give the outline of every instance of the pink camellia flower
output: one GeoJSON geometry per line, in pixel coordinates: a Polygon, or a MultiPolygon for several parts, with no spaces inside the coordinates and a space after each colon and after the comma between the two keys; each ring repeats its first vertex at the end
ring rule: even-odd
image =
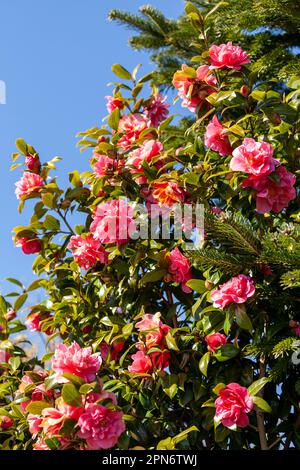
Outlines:
{"type": "Polygon", "coordinates": [[[78,436],[86,441],[88,450],[108,449],[112,447],[117,443],[118,439],[125,429],[125,425],[122,419],[123,413],[119,411],[114,411],[101,405],[90,403],[86,406],[85,412],[79,418],[78,423],[80,430],[77,434],[78,436]]]}
{"type": "Polygon", "coordinates": [[[182,203],[186,200],[187,194],[185,190],[175,181],[169,179],[161,178],[152,182],[151,184],[152,192],[152,196],[155,202],[159,204],[159,205],[172,206],[175,204],[182,203]]]}
{"type": "Polygon", "coordinates": [[[164,339],[165,335],[170,331],[171,327],[163,323],[160,319],[161,314],[158,312],[155,314],[147,314],[143,315],[142,320],[136,323],[136,328],[141,332],[146,333],[145,340],[145,344],[148,349],[158,345],[162,346],[164,339]]]}
{"type": "Polygon", "coordinates": [[[227,339],[225,335],[220,333],[216,333],[208,335],[205,338],[205,340],[207,344],[207,348],[210,352],[214,353],[217,349],[226,344],[227,344],[227,339]]]}
{"type": "Polygon", "coordinates": [[[42,245],[41,241],[37,238],[23,237],[16,239],[16,246],[21,248],[24,254],[34,254],[39,253],[42,249],[42,245]]]}
{"type": "Polygon", "coordinates": [[[207,147],[219,153],[220,155],[225,156],[231,154],[232,150],[231,144],[230,144],[226,129],[222,126],[218,120],[217,116],[215,115],[210,123],[208,124],[204,138],[205,143],[206,147],[207,147]]]}
{"type": "Polygon", "coordinates": [[[15,193],[18,199],[20,199],[33,193],[38,192],[40,191],[44,184],[44,181],[40,175],[33,173],[29,172],[25,172],[20,180],[16,183],[15,184],[16,188],[15,193]]]}
{"type": "Polygon", "coordinates": [[[63,402],[62,398],[57,399],[57,408],[43,408],[42,413],[43,419],[41,425],[45,434],[50,437],[55,435],[59,435],[60,429],[62,428],[63,424],[66,419],[71,419],[77,422],[84,411],[83,407],[74,407],[67,404],[63,402]]]}
{"type": "Polygon", "coordinates": [[[170,105],[166,103],[167,97],[165,97],[158,92],[157,94],[153,95],[150,100],[146,107],[145,106],[143,111],[146,116],[150,119],[152,127],[158,127],[160,123],[166,119],[169,113],[169,109],[170,105]]]}
{"type": "Polygon", "coordinates": [[[37,450],[42,451],[51,450],[48,446],[43,438],[39,437],[35,443],[33,445],[33,450],[37,450]]]}
{"type": "Polygon", "coordinates": [[[289,203],[292,200],[296,197],[296,191],[294,187],[296,180],[296,176],[286,170],[285,166],[279,166],[272,175],[272,180],[268,175],[261,178],[250,176],[244,180],[243,185],[244,188],[250,187],[256,191],[254,195],[256,202],[256,209],[258,213],[266,213],[271,211],[277,213],[283,210],[289,203]]]}
{"type": "Polygon", "coordinates": [[[4,363],[2,364],[8,363],[9,359],[12,357],[10,353],[3,349],[0,349],[0,363],[4,363]]]}
{"type": "Polygon", "coordinates": [[[92,347],[82,348],[74,341],[70,346],[63,344],[59,344],[56,349],[54,356],[52,358],[52,369],[56,372],[57,380],[61,383],[68,381],[61,375],[65,373],[69,373],[77,376],[83,379],[87,382],[91,382],[96,379],[96,375],[100,368],[102,363],[100,353],[96,353],[92,354],[92,347]]]}
{"type": "Polygon", "coordinates": [[[105,155],[95,154],[94,155],[97,159],[97,160],[93,167],[95,174],[99,177],[101,177],[109,175],[113,173],[121,174],[123,166],[124,166],[124,162],[123,160],[119,160],[113,159],[105,155]]]}
{"type": "Polygon", "coordinates": [[[30,330],[36,332],[42,332],[48,335],[52,334],[52,328],[50,327],[45,330],[43,330],[43,324],[42,322],[46,320],[51,318],[51,316],[50,312],[33,312],[28,315],[25,323],[30,330]]]}
{"type": "Polygon", "coordinates": [[[29,426],[29,431],[32,435],[33,439],[35,439],[37,435],[42,428],[42,426],[43,418],[33,414],[28,414],[27,419],[29,426]]]}
{"type": "Polygon", "coordinates": [[[226,44],[216,45],[211,46],[209,51],[211,63],[210,69],[221,69],[228,68],[236,70],[240,70],[242,66],[246,64],[251,62],[249,56],[241,47],[233,45],[231,41],[226,44]]]}
{"type": "Polygon", "coordinates": [[[105,98],[107,101],[106,107],[108,112],[111,113],[117,108],[121,110],[124,109],[124,104],[122,100],[116,97],[110,96],[105,96],[105,98]]]}
{"type": "Polygon", "coordinates": [[[102,264],[107,264],[108,260],[108,255],[104,248],[99,241],[94,239],[92,235],[82,235],[72,236],[68,245],[68,248],[72,250],[75,261],[79,264],[79,266],[86,270],[88,270],[94,266],[95,266],[98,261],[102,264]]]}
{"type": "Polygon", "coordinates": [[[211,72],[207,65],[202,65],[196,71],[184,64],[181,69],[174,74],[173,81],[173,85],[178,91],[178,95],[182,100],[182,107],[188,108],[192,112],[196,112],[198,108],[209,108],[210,104],[206,101],[206,97],[214,91],[211,87],[216,85],[217,81],[215,76],[211,72]]]}
{"type": "Polygon", "coordinates": [[[128,167],[133,175],[139,173],[143,174],[137,178],[136,180],[138,184],[143,184],[147,182],[147,178],[144,174],[144,170],[142,165],[145,161],[149,164],[153,158],[159,155],[163,148],[163,144],[161,142],[153,140],[148,140],[142,145],[138,148],[129,153],[129,157],[126,161],[126,167],[128,167]]]}
{"type": "Polygon", "coordinates": [[[213,301],[213,306],[222,310],[228,305],[232,303],[243,304],[250,297],[254,295],[255,291],[255,287],[253,283],[253,279],[243,274],[240,274],[222,285],[211,293],[211,298],[213,301]]]}
{"type": "Polygon", "coordinates": [[[2,430],[6,430],[11,428],[13,425],[14,424],[12,418],[4,415],[5,416],[0,416],[0,427],[2,430]]]}
{"type": "Polygon", "coordinates": [[[29,171],[33,172],[34,173],[39,174],[41,169],[41,163],[38,155],[36,154],[34,155],[27,155],[25,159],[25,163],[29,171]]]}
{"type": "Polygon", "coordinates": [[[215,419],[222,422],[222,424],[226,427],[235,429],[237,425],[242,428],[247,427],[249,423],[249,419],[247,415],[253,408],[253,398],[249,394],[247,389],[236,383],[231,383],[219,391],[219,397],[215,401],[215,406],[216,410],[215,419]]]}
{"type": "Polygon", "coordinates": [[[192,278],[190,261],[181,253],[178,247],[177,247],[169,253],[166,257],[166,261],[168,262],[168,272],[165,277],[165,281],[170,282],[176,282],[180,284],[183,291],[187,293],[191,292],[193,290],[187,286],[186,283],[188,281],[192,278]]]}
{"type": "Polygon", "coordinates": [[[115,340],[111,346],[107,344],[107,343],[103,341],[100,346],[100,350],[102,358],[105,362],[108,357],[108,356],[110,352],[110,359],[112,360],[116,360],[118,356],[118,355],[124,348],[124,342],[120,340],[115,340]]]}
{"type": "Polygon", "coordinates": [[[16,318],[17,314],[14,309],[10,308],[5,315],[5,320],[9,322],[10,321],[14,320],[16,318]]]}
{"type": "MultiPolygon", "coordinates": [[[[139,139],[141,132],[151,127],[151,122],[149,118],[143,114],[136,113],[130,115],[124,116],[120,119],[118,132],[125,134],[117,142],[118,147],[126,151],[139,139]]],[[[151,134],[149,134],[148,138],[151,138],[151,134]]]]}
{"type": "Polygon", "coordinates": [[[133,358],[133,363],[128,368],[129,372],[136,373],[147,373],[152,370],[153,366],[150,358],[144,351],[140,350],[131,356],[132,360],[133,358]]]}
{"type": "Polygon", "coordinates": [[[273,148],[268,142],[257,142],[251,138],[245,138],[242,145],[234,149],[232,153],[233,157],[230,162],[230,168],[234,171],[240,171],[251,174],[256,177],[266,176],[274,171],[279,162],[273,158],[273,148]]]}
{"type": "Polygon", "coordinates": [[[136,226],[133,217],[133,208],[128,203],[121,199],[119,200],[113,200],[99,204],[96,209],[93,216],[93,221],[90,227],[90,229],[95,239],[102,243],[115,243],[119,244],[126,243],[136,230],[136,226]]]}

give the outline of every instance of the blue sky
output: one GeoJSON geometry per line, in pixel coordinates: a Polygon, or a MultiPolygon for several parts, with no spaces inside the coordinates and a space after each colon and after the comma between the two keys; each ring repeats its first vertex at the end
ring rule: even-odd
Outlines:
{"type": "Polygon", "coordinates": [[[0,42],[0,79],[6,83],[6,105],[0,105],[0,141],[1,169],[0,175],[1,193],[0,216],[1,223],[0,236],[0,285],[4,294],[8,287],[2,280],[7,277],[15,277],[27,284],[34,278],[30,268],[34,257],[23,255],[20,249],[14,248],[11,238],[11,231],[14,226],[26,224],[29,218],[30,211],[26,210],[21,217],[17,211],[17,201],[14,194],[14,184],[20,177],[18,170],[10,172],[10,155],[15,150],[15,138],[22,137],[39,151],[42,160],[48,160],[57,155],[62,156],[64,160],[58,166],[59,181],[64,181],[67,172],[76,169],[83,171],[88,167],[89,152],[81,154],[76,147],[76,132],[100,124],[106,113],[104,96],[110,92],[106,85],[114,78],[111,69],[112,63],[121,63],[127,68],[132,70],[137,63],[143,63],[143,73],[152,69],[147,55],[135,52],[128,46],[129,31],[107,20],[108,11],[114,7],[134,12],[143,4],[148,3],[158,7],[170,17],[176,17],[183,11],[184,0],[151,0],[147,2],[139,0],[45,0],[2,0],[0,9],[1,17],[0,42]]]}

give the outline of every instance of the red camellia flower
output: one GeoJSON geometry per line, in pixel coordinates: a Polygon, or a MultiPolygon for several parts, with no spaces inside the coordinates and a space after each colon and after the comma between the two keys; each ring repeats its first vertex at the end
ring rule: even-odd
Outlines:
{"type": "Polygon", "coordinates": [[[131,356],[132,360],[133,358],[133,362],[128,368],[129,372],[136,373],[147,373],[152,370],[152,363],[150,358],[144,351],[140,350],[131,356]]]}
{"type": "Polygon", "coordinates": [[[125,425],[123,421],[123,413],[119,411],[115,411],[98,404],[92,403],[88,403],[83,414],[79,417],[78,424],[80,429],[77,435],[81,438],[86,440],[87,446],[87,450],[107,449],[112,447],[117,443],[118,439],[125,429],[125,425]]]}
{"type": "MultiPolygon", "coordinates": [[[[124,135],[119,139],[117,143],[118,147],[126,151],[139,139],[141,132],[152,126],[149,118],[143,114],[136,113],[126,116],[124,116],[120,119],[118,131],[120,133],[124,133],[124,135]]],[[[149,134],[148,138],[151,138],[151,134],[149,134]]],[[[147,136],[144,137],[147,138],[147,136]]]]}
{"type": "Polygon", "coordinates": [[[50,327],[45,330],[43,330],[43,321],[49,319],[52,315],[48,312],[33,312],[27,316],[26,322],[25,322],[28,328],[32,331],[38,332],[42,332],[48,335],[52,334],[52,328],[50,327]]]}
{"type": "Polygon", "coordinates": [[[108,243],[115,243],[119,244],[126,243],[134,232],[136,231],[136,226],[133,217],[133,209],[125,200],[113,200],[99,204],[96,209],[93,216],[93,221],[90,228],[94,238],[103,244],[108,243]]]}
{"type": "Polygon", "coordinates": [[[225,156],[231,154],[232,150],[231,144],[230,144],[226,129],[222,126],[218,120],[217,116],[214,116],[211,122],[208,124],[204,138],[206,147],[207,147],[219,153],[220,155],[225,156]]]}
{"type": "Polygon", "coordinates": [[[42,249],[42,245],[41,241],[37,238],[23,237],[16,239],[16,246],[21,248],[24,254],[34,254],[39,253],[42,249]]]}
{"type": "Polygon", "coordinates": [[[92,235],[79,235],[75,236],[72,236],[68,245],[68,249],[72,249],[75,261],[84,269],[87,270],[93,267],[98,261],[102,264],[107,264],[108,260],[108,255],[104,248],[99,241],[94,239],[92,235]]]}
{"type": "Polygon", "coordinates": [[[249,56],[241,47],[233,45],[231,41],[226,44],[216,45],[211,46],[209,50],[211,65],[210,69],[221,69],[228,68],[236,70],[240,70],[242,66],[246,64],[251,62],[249,56]]]}
{"type": "Polygon", "coordinates": [[[33,193],[38,192],[40,191],[44,184],[44,181],[41,176],[34,173],[29,172],[25,172],[20,180],[16,183],[15,184],[16,188],[15,193],[17,198],[20,199],[33,193]]]}
{"type": "Polygon", "coordinates": [[[182,107],[188,108],[191,112],[195,112],[201,108],[209,108],[210,104],[206,101],[206,97],[214,91],[211,87],[216,85],[217,81],[215,76],[211,72],[207,65],[202,65],[196,70],[193,69],[184,64],[181,69],[174,74],[173,81],[173,85],[178,91],[178,95],[182,100],[182,107]]]}
{"type": "Polygon", "coordinates": [[[5,318],[8,322],[13,320],[15,319],[17,315],[14,309],[10,308],[12,309],[7,310],[7,313],[5,314],[5,318]]]}
{"type": "Polygon", "coordinates": [[[165,103],[167,98],[159,93],[153,95],[147,105],[145,106],[143,111],[146,116],[150,119],[152,127],[158,127],[161,122],[167,118],[169,111],[170,104],[165,103]]]}
{"type": "Polygon", "coordinates": [[[267,213],[271,211],[277,213],[283,210],[289,203],[292,200],[296,197],[296,191],[294,187],[296,180],[296,176],[286,170],[285,166],[279,166],[272,175],[259,178],[252,176],[252,175],[245,179],[242,186],[245,188],[249,187],[255,190],[254,197],[256,201],[256,209],[258,213],[267,213]]]}
{"type": "Polygon", "coordinates": [[[254,295],[255,291],[255,287],[253,283],[253,279],[241,273],[224,284],[219,286],[219,288],[215,290],[211,293],[211,298],[213,301],[213,306],[219,308],[223,310],[226,306],[232,303],[243,304],[250,297],[254,295]]]}
{"type": "Polygon", "coordinates": [[[192,278],[190,261],[181,253],[178,247],[177,247],[166,256],[166,260],[168,264],[168,272],[165,277],[164,280],[168,282],[176,282],[181,284],[182,290],[187,293],[191,292],[193,290],[187,286],[186,282],[192,278]]]}
{"type": "Polygon", "coordinates": [[[107,101],[106,107],[108,112],[111,113],[116,109],[120,109],[120,110],[124,109],[124,104],[122,100],[116,97],[110,96],[105,96],[105,98],[107,101]]]}
{"type": "Polygon", "coordinates": [[[12,357],[10,353],[3,349],[0,349],[0,363],[8,363],[9,359],[12,357]]]}
{"type": "Polygon", "coordinates": [[[171,328],[160,320],[161,315],[159,311],[155,314],[147,314],[143,315],[142,320],[136,323],[136,328],[141,332],[146,333],[145,340],[145,344],[148,349],[158,345],[162,345],[165,336],[171,328]]]}
{"type": "Polygon", "coordinates": [[[33,172],[34,173],[39,174],[41,169],[41,163],[38,155],[27,155],[25,159],[25,163],[29,171],[33,172]]]}
{"type": "Polygon", "coordinates": [[[256,177],[266,176],[274,171],[279,162],[273,158],[273,148],[268,142],[257,142],[251,138],[245,138],[242,145],[233,150],[232,154],[233,156],[230,163],[230,168],[234,171],[241,171],[255,176],[256,177]]]}
{"type": "Polygon", "coordinates": [[[242,428],[247,427],[249,423],[249,419],[247,415],[253,408],[253,398],[249,394],[246,388],[236,383],[232,383],[220,390],[219,396],[215,401],[215,406],[216,410],[215,419],[222,422],[223,425],[229,428],[236,428],[237,425],[242,428]]]}
{"type": "Polygon", "coordinates": [[[0,416],[0,427],[2,430],[6,430],[12,427],[14,423],[13,422],[12,418],[11,418],[8,416],[0,416]]]}
{"type": "Polygon", "coordinates": [[[213,353],[219,348],[224,345],[227,344],[227,339],[225,335],[220,333],[215,333],[213,334],[207,335],[205,338],[205,340],[207,344],[207,349],[213,353]]]}
{"type": "Polygon", "coordinates": [[[70,346],[63,344],[59,344],[56,349],[54,356],[52,358],[52,369],[56,372],[57,380],[61,383],[68,381],[61,375],[65,373],[69,373],[82,378],[87,382],[91,382],[96,379],[96,375],[101,366],[102,362],[100,353],[92,353],[92,347],[82,348],[74,341],[70,346]]]}

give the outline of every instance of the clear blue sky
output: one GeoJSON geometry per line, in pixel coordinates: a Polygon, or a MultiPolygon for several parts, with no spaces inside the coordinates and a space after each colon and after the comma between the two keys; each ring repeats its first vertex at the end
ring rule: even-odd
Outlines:
{"type": "Polygon", "coordinates": [[[177,17],[183,10],[184,0],[178,0],[90,0],[1,0],[0,12],[1,16],[0,41],[0,80],[5,81],[7,89],[7,105],[0,105],[0,142],[1,166],[0,178],[1,190],[0,218],[1,222],[0,237],[1,262],[0,267],[0,285],[4,294],[8,287],[2,280],[7,277],[17,277],[27,285],[33,278],[31,267],[34,257],[23,255],[20,249],[14,248],[11,238],[11,231],[14,226],[26,224],[30,215],[27,210],[21,217],[17,211],[17,203],[14,193],[14,184],[19,178],[19,171],[9,172],[11,152],[15,151],[15,138],[22,137],[39,151],[42,161],[58,155],[65,159],[58,166],[59,180],[64,181],[63,175],[74,169],[84,170],[88,167],[89,152],[81,154],[77,148],[75,136],[77,132],[101,123],[106,113],[104,97],[109,91],[106,84],[113,79],[111,64],[117,62],[131,69],[139,62],[143,63],[143,73],[151,69],[147,55],[135,52],[127,45],[130,31],[106,20],[109,10],[116,7],[135,13],[142,4],[149,3],[158,7],[170,17],[177,17]]]}

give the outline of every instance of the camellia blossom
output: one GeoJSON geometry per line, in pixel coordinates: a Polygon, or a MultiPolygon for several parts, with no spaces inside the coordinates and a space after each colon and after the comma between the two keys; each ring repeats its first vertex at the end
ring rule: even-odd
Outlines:
{"type": "Polygon", "coordinates": [[[41,169],[41,163],[38,155],[36,154],[34,155],[27,155],[25,158],[25,165],[27,166],[28,170],[34,173],[39,174],[41,169]]]}
{"type": "Polygon", "coordinates": [[[107,101],[106,107],[108,112],[111,113],[116,109],[120,109],[120,110],[124,109],[124,104],[122,100],[116,97],[110,96],[105,96],[105,98],[107,101]]]}
{"type": "Polygon", "coordinates": [[[100,345],[100,350],[102,358],[105,362],[108,357],[113,361],[117,359],[118,355],[124,348],[124,342],[120,340],[116,340],[111,344],[113,345],[110,345],[103,341],[100,345]]]}
{"type": "Polygon", "coordinates": [[[205,65],[200,66],[196,71],[184,64],[181,69],[177,71],[174,75],[172,83],[178,91],[178,95],[182,100],[182,107],[188,108],[192,112],[196,112],[198,108],[209,108],[210,104],[206,101],[206,97],[214,91],[211,87],[217,84],[216,78],[210,70],[209,66],[205,65]]]}
{"type": "Polygon", "coordinates": [[[144,351],[140,350],[131,356],[132,360],[133,358],[133,362],[128,368],[129,372],[136,373],[147,373],[152,370],[152,363],[150,358],[144,351]]]}
{"type": "Polygon", "coordinates": [[[247,427],[249,423],[248,413],[253,409],[254,403],[252,398],[245,387],[243,387],[236,383],[231,383],[219,391],[219,397],[215,401],[215,406],[216,410],[215,419],[222,422],[222,424],[226,427],[235,429],[238,426],[242,428],[247,427]]]}
{"type": "Polygon", "coordinates": [[[93,235],[88,235],[82,236],[78,235],[76,236],[72,236],[68,245],[68,248],[72,250],[75,261],[84,269],[87,270],[93,267],[98,261],[102,264],[107,264],[108,260],[108,255],[103,247],[99,241],[94,239],[93,235]]]}
{"type": "Polygon", "coordinates": [[[156,180],[151,183],[152,192],[152,196],[156,202],[160,205],[172,206],[175,204],[182,203],[186,200],[187,195],[186,191],[175,181],[168,179],[161,178],[156,180]]]}
{"type": "Polygon", "coordinates": [[[121,174],[122,170],[124,166],[124,162],[123,160],[119,160],[113,159],[105,155],[95,154],[94,153],[94,157],[97,159],[94,165],[93,164],[93,169],[96,175],[99,177],[110,175],[113,173],[121,174]]]}
{"type": "Polygon", "coordinates": [[[96,379],[96,375],[101,366],[102,362],[100,353],[92,353],[92,347],[82,348],[74,341],[70,346],[63,344],[58,345],[52,358],[52,369],[56,372],[57,380],[61,383],[68,381],[61,374],[67,373],[75,375],[83,379],[87,382],[91,382],[96,379]]]}
{"type": "Polygon", "coordinates": [[[224,309],[228,305],[232,303],[240,304],[245,303],[248,298],[253,296],[255,292],[255,287],[252,278],[247,276],[243,274],[240,274],[222,285],[211,293],[211,298],[213,301],[213,306],[217,308],[224,309]]]}
{"type": "Polygon", "coordinates": [[[167,97],[166,97],[159,93],[157,93],[151,97],[149,103],[145,106],[143,111],[146,116],[150,119],[152,127],[158,127],[160,123],[166,119],[169,113],[170,104],[166,103],[167,97]]]}
{"type": "Polygon", "coordinates": [[[35,443],[33,445],[33,450],[46,451],[51,450],[49,446],[48,446],[43,438],[39,437],[35,443]]]}
{"type": "Polygon", "coordinates": [[[115,243],[119,244],[126,243],[136,230],[136,226],[133,217],[133,208],[128,203],[121,199],[119,200],[112,200],[98,205],[93,216],[93,221],[90,227],[90,229],[95,239],[104,244],[107,243],[115,243]]]}
{"type": "Polygon", "coordinates": [[[8,416],[4,415],[2,416],[0,416],[0,429],[5,430],[10,429],[13,425],[14,424],[12,418],[8,416]]]}
{"type": "Polygon", "coordinates": [[[234,171],[241,171],[252,175],[256,177],[266,176],[274,171],[279,162],[273,158],[273,148],[268,142],[257,142],[251,138],[245,138],[242,145],[233,150],[232,154],[233,156],[230,162],[230,168],[234,171]]]}
{"type": "Polygon", "coordinates": [[[296,197],[296,191],[294,187],[296,180],[296,176],[288,171],[284,166],[279,166],[272,175],[259,178],[252,176],[252,175],[245,179],[242,186],[245,188],[249,187],[255,190],[254,197],[256,201],[256,209],[258,213],[267,213],[271,211],[277,213],[281,211],[288,206],[289,202],[296,197]]]}
{"type": "Polygon", "coordinates": [[[232,148],[227,134],[227,130],[222,126],[218,120],[217,116],[215,115],[212,120],[207,126],[204,138],[205,143],[206,147],[207,147],[221,154],[219,155],[226,156],[232,153],[232,148]]]}
{"type": "Polygon", "coordinates": [[[136,323],[135,327],[141,332],[145,333],[145,344],[148,349],[158,345],[162,346],[165,335],[170,331],[171,327],[163,323],[160,318],[162,313],[158,312],[154,314],[145,314],[140,321],[136,323]]]}
{"type": "Polygon", "coordinates": [[[236,70],[240,70],[242,66],[251,62],[249,55],[239,46],[234,46],[231,41],[226,44],[216,45],[211,46],[209,50],[211,64],[210,69],[222,69],[227,68],[236,70]]]}
{"type": "Polygon", "coordinates": [[[20,199],[33,193],[39,192],[43,186],[44,185],[44,181],[40,175],[33,173],[29,172],[25,172],[20,180],[16,183],[15,184],[16,188],[15,193],[17,198],[20,199]]]}
{"type": "Polygon", "coordinates": [[[21,248],[24,254],[34,254],[39,253],[42,249],[42,245],[41,241],[37,238],[23,237],[19,238],[17,238],[16,242],[16,246],[21,248]]]}
{"type": "MultiPolygon", "coordinates": [[[[117,142],[118,147],[126,151],[139,139],[141,132],[151,127],[151,121],[146,115],[138,113],[130,114],[131,115],[124,116],[120,119],[119,124],[118,133],[125,133],[117,142]]],[[[148,138],[151,138],[151,134],[149,134],[148,138]]]]}
{"type": "Polygon", "coordinates": [[[4,349],[0,349],[0,364],[3,363],[8,363],[9,359],[12,357],[10,353],[4,349]]]}
{"type": "Polygon", "coordinates": [[[43,421],[43,418],[42,418],[37,415],[32,414],[28,414],[27,419],[27,421],[29,425],[29,431],[32,435],[32,436],[34,440],[41,429],[42,431],[42,427],[41,425],[43,421]]]}
{"type": "Polygon", "coordinates": [[[51,436],[58,435],[61,428],[63,424],[66,419],[78,420],[84,410],[83,407],[75,407],[67,405],[61,398],[57,400],[57,408],[43,408],[42,413],[43,419],[41,425],[45,434],[51,437],[51,436]]]}
{"type": "Polygon", "coordinates": [[[47,319],[51,318],[51,316],[50,312],[44,312],[40,311],[42,312],[33,312],[28,315],[25,322],[28,328],[32,331],[38,332],[42,332],[48,335],[52,334],[52,329],[53,328],[49,327],[45,330],[43,330],[43,321],[47,320],[47,319]]]}
{"type": "Polygon", "coordinates": [[[84,412],[79,418],[78,423],[80,429],[77,435],[81,438],[86,440],[88,450],[108,449],[112,447],[117,443],[118,439],[125,429],[125,425],[123,421],[123,413],[119,411],[115,411],[98,404],[88,403],[84,412]]]}
{"type": "Polygon", "coordinates": [[[226,344],[227,344],[227,339],[225,335],[221,333],[215,333],[208,335],[205,337],[205,341],[207,344],[207,348],[210,352],[214,353],[217,349],[226,344]]]}
{"type": "Polygon", "coordinates": [[[138,184],[143,184],[147,182],[147,177],[143,174],[144,170],[142,165],[144,161],[145,162],[150,163],[152,159],[160,154],[163,149],[163,144],[160,142],[152,139],[146,141],[138,148],[129,153],[129,158],[127,158],[125,166],[129,168],[130,171],[133,175],[141,172],[141,176],[135,179],[138,184]]]}
{"type": "Polygon", "coordinates": [[[165,277],[165,281],[170,282],[176,282],[181,284],[182,290],[187,293],[191,292],[193,290],[187,286],[186,283],[188,281],[192,278],[190,261],[181,253],[178,247],[177,247],[166,256],[166,260],[168,264],[168,272],[165,277]]]}

